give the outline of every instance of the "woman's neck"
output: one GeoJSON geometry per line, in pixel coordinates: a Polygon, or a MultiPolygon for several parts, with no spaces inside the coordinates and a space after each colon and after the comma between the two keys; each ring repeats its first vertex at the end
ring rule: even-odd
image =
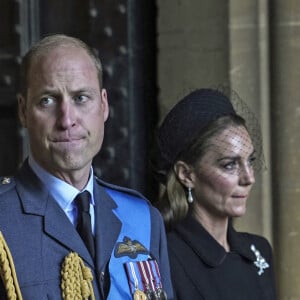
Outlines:
{"type": "Polygon", "coordinates": [[[230,248],[227,237],[228,225],[228,217],[218,217],[208,213],[208,212],[203,210],[203,209],[195,207],[193,214],[194,217],[219,244],[228,252],[230,251],[230,248]]]}

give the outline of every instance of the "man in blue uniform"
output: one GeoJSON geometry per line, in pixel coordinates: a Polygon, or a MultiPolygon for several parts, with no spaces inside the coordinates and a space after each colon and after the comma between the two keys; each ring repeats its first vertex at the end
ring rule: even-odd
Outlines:
{"type": "Polygon", "coordinates": [[[20,293],[25,300],[68,299],[164,299],[173,297],[169,273],[169,268],[163,223],[159,213],[137,192],[108,184],[95,177],[93,173],[92,160],[101,148],[104,134],[104,124],[110,114],[106,90],[102,86],[102,68],[100,62],[83,41],[64,35],[53,35],[45,38],[32,47],[25,56],[21,68],[21,93],[18,97],[20,123],[28,130],[30,149],[29,157],[14,177],[2,179],[0,190],[0,242],[1,272],[0,299],[10,299],[12,293],[20,293]],[[91,236],[89,245],[86,241],[88,234],[79,232],[76,228],[86,216],[91,236]],[[81,220],[81,208],[76,199],[84,193],[88,195],[88,206],[81,220]]]}

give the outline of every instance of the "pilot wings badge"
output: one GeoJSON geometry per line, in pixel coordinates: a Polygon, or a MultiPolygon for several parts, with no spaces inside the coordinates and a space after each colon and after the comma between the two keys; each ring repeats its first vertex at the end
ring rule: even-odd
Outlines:
{"type": "Polygon", "coordinates": [[[123,239],[123,242],[118,242],[116,245],[114,253],[115,257],[118,257],[127,256],[133,259],[137,257],[138,254],[148,254],[149,252],[140,242],[136,240],[132,240],[128,237],[125,236],[123,239]]]}

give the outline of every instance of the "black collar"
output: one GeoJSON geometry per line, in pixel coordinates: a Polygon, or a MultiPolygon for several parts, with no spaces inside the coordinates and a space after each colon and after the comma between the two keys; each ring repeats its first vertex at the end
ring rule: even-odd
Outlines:
{"type": "MultiPolygon", "coordinates": [[[[216,267],[222,263],[228,254],[222,246],[205,230],[203,226],[192,217],[188,217],[183,221],[175,227],[175,230],[180,236],[194,251],[205,263],[212,267],[216,267]]],[[[253,262],[257,259],[254,254],[251,250],[251,243],[249,239],[247,239],[247,235],[235,231],[230,221],[229,223],[228,232],[228,239],[231,250],[229,251],[238,254],[248,260],[253,262]]]]}

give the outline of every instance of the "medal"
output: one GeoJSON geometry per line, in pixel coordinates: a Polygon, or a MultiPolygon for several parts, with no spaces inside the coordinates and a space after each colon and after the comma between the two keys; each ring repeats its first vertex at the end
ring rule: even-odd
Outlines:
{"type": "Polygon", "coordinates": [[[167,296],[165,292],[162,287],[161,279],[158,266],[156,260],[146,260],[142,261],[132,261],[125,263],[125,267],[131,292],[132,298],[134,300],[167,300],[167,296]]]}
{"type": "Polygon", "coordinates": [[[154,299],[161,300],[167,300],[167,296],[165,291],[161,288],[158,288],[155,292],[156,298],[154,299]]]}
{"type": "Polygon", "coordinates": [[[147,290],[146,293],[146,299],[149,300],[167,300],[167,298],[166,294],[164,290],[160,288],[156,289],[155,291],[151,290],[147,290]]]}
{"type": "Polygon", "coordinates": [[[146,294],[142,291],[138,289],[136,289],[134,293],[133,298],[135,300],[147,300],[147,298],[146,294]]]}
{"type": "Polygon", "coordinates": [[[150,300],[154,300],[155,298],[154,297],[154,293],[151,289],[147,288],[146,291],[146,296],[147,298],[145,299],[150,300]]]}

